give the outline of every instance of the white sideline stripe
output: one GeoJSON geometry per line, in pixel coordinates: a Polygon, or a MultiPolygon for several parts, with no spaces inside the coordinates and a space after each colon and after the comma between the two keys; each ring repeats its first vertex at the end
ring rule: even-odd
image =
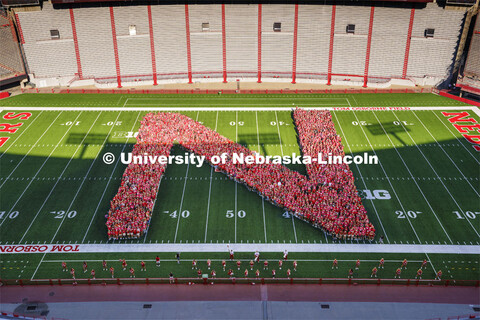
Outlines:
{"type": "MultiPolygon", "coordinates": [[[[30,111],[34,110],[53,111],[287,111],[293,109],[286,107],[61,107],[36,107],[26,106],[18,107],[0,106],[5,110],[30,111]]],[[[416,106],[414,107],[301,107],[302,109],[309,110],[316,110],[353,111],[408,111],[417,110],[421,111],[428,110],[440,111],[445,110],[445,111],[452,110],[458,111],[463,110],[468,110],[473,111],[476,115],[480,117],[480,110],[478,107],[470,106],[416,106]]]]}
{"type": "MultiPolygon", "coordinates": [[[[480,246],[476,245],[433,245],[411,244],[343,244],[339,243],[335,244],[292,244],[277,243],[267,244],[263,243],[253,244],[231,243],[230,246],[235,252],[248,252],[252,253],[258,250],[261,252],[284,252],[285,249],[291,252],[312,252],[321,253],[325,252],[334,253],[402,253],[409,254],[413,253],[450,254],[480,254],[480,246]]],[[[72,253],[59,250],[51,252],[52,246],[59,247],[71,246],[79,250],[74,253],[101,253],[156,252],[227,252],[227,248],[226,244],[194,243],[147,244],[141,243],[136,244],[72,244],[68,245],[62,244],[50,244],[30,245],[33,246],[48,246],[47,253],[72,253]]],[[[25,247],[28,245],[2,245],[2,250],[6,247],[25,247]]],[[[16,254],[16,252],[1,252],[1,254],[16,254]]],[[[21,254],[27,253],[22,250],[21,254]]]]}

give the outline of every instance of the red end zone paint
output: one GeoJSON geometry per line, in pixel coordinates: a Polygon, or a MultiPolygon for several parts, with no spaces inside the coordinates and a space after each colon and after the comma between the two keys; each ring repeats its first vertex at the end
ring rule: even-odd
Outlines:
{"type": "Polygon", "coordinates": [[[472,144],[474,149],[480,152],[480,135],[473,135],[469,133],[469,131],[478,132],[480,133],[480,124],[473,118],[471,118],[469,113],[465,111],[461,112],[441,112],[445,117],[449,117],[449,122],[454,124],[454,126],[458,132],[462,133],[462,135],[468,142],[472,144]],[[465,124],[465,122],[469,122],[473,124],[465,124]],[[460,125],[455,123],[460,122],[460,125]]]}
{"type": "MultiPolygon", "coordinates": [[[[7,112],[3,117],[4,120],[11,120],[16,119],[25,120],[29,119],[32,115],[32,113],[28,112],[24,112],[16,114],[13,112],[7,112]]],[[[18,129],[20,127],[23,125],[23,121],[19,123],[15,124],[4,123],[0,123],[0,132],[15,133],[18,129]]],[[[0,137],[0,147],[1,147],[8,141],[10,137],[0,137]]]]}

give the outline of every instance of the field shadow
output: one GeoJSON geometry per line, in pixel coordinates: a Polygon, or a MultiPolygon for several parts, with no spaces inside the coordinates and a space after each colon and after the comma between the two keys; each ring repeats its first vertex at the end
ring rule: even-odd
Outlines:
{"type": "Polygon", "coordinates": [[[373,135],[375,136],[382,135],[390,135],[399,141],[402,145],[406,146],[407,144],[401,138],[398,134],[399,133],[403,133],[411,131],[409,128],[401,125],[396,125],[392,123],[388,123],[371,124],[367,126],[365,126],[368,131],[373,135]]]}

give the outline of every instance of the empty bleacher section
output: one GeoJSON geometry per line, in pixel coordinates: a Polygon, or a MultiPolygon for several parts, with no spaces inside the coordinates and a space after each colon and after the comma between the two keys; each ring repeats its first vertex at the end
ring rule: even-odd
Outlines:
{"type": "Polygon", "coordinates": [[[226,33],[226,60],[228,73],[235,76],[248,76],[255,77],[257,72],[258,62],[258,11],[259,5],[225,5],[226,9],[225,25],[226,33]]]}
{"type": "Polygon", "coordinates": [[[14,30],[12,27],[10,19],[6,16],[4,16],[2,11],[0,15],[0,86],[7,84],[13,81],[19,81],[22,75],[25,76],[25,73],[19,47],[14,30]]]}
{"type": "Polygon", "coordinates": [[[461,28],[464,15],[464,11],[458,10],[443,10],[433,3],[429,3],[426,9],[416,10],[413,26],[410,53],[408,65],[408,76],[419,77],[429,76],[442,78],[446,77],[454,61],[456,48],[461,28]],[[434,37],[428,37],[425,36],[425,29],[434,29],[434,37]]]}
{"type": "Polygon", "coordinates": [[[110,7],[82,7],[54,9],[49,2],[45,2],[41,11],[18,12],[19,21],[25,38],[24,49],[30,72],[36,78],[70,77],[72,81],[81,72],[84,79],[91,79],[114,86],[141,80],[152,82],[154,69],[159,80],[189,81],[190,76],[194,81],[207,78],[232,81],[241,77],[261,80],[277,78],[292,82],[295,73],[298,81],[316,80],[326,84],[329,62],[330,43],[333,43],[331,65],[332,80],[349,79],[362,82],[367,78],[369,83],[387,81],[391,79],[432,77],[434,82],[445,78],[453,61],[465,11],[461,10],[445,10],[432,3],[420,7],[376,6],[373,11],[370,6],[336,5],[334,14],[332,5],[298,5],[298,12],[295,5],[266,4],[159,5],[146,6],[132,5],[110,7]],[[426,37],[425,29],[434,29],[434,37],[426,37]],[[78,55],[75,48],[74,26],[77,34],[78,55]],[[58,30],[59,38],[52,37],[51,30],[58,30]],[[347,33],[347,25],[354,25],[354,31],[347,33]],[[332,16],[334,20],[333,39],[331,35],[332,16]],[[412,33],[409,47],[408,42],[409,29],[412,33]],[[368,59],[368,46],[370,42],[370,54],[368,59]],[[151,11],[151,29],[149,20],[151,11]]]}
{"type": "Polygon", "coordinates": [[[463,76],[459,76],[457,82],[457,86],[460,86],[463,92],[464,91],[475,95],[480,98],[480,14],[477,14],[477,16],[467,57],[467,58],[463,72],[463,76]]]}

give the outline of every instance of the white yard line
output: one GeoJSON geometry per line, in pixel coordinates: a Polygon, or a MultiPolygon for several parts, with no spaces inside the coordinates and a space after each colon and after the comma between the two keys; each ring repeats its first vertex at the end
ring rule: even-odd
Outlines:
{"type": "Polygon", "coordinates": [[[35,270],[31,278],[31,280],[33,280],[38,270],[46,255],[46,252],[45,252],[35,270]]]}
{"type": "MultiPolygon", "coordinates": [[[[104,197],[106,191],[112,179],[113,175],[115,172],[116,168],[120,161],[120,157],[119,156],[110,175],[101,197],[98,203],[94,212],[91,220],[82,240],[83,244],[88,233],[90,228],[99,208],[104,197]]],[[[137,117],[132,127],[131,132],[134,128],[136,124],[141,113],[139,111],[137,117]]],[[[124,152],[129,140],[129,138],[128,137],[126,141],[124,144],[121,152],[124,152]]]]}
{"type": "MultiPolygon", "coordinates": [[[[288,243],[236,243],[229,246],[236,252],[247,252],[252,253],[258,250],[261,252],[275,252],[282,253],[285,249],[291,252],[326,252],[338,253],[342,252],[367,253],[401,253],[408,254],[412,253],[449,254],[471,254],[480,255],[480,246],[476,245],[433,245],[411,244],[368,244],[358,243],[346,244],[342,243],[332,244],[310,244],[288,243]]],[[[206,243],[183,243],[145,244],[141,243],[125,244],[111,244],[103,243],[101,244],[88,244],[68,245],[52,244],[38,245],[47,247],[45,253],[66,253],[61,250],[52,251],[53,248],[69,246],[76,248],[74,253],[98,253],[157,252],[225,252],[225,243],[214,244],[206,243]]],[[[25,252],[4,252],[3,250],[8,247],[23,247],[20,245],[0,245],[1,250],[0,254],[25,254],[25,252]]]]}
{"type": "MultiPolygon", "coordinates": [[[[415,179],[412,179],[415,184],[426,202],[430,210],[433,214],[447,237],[452,244],[453,244],[453,242],[437,215],[430,203],[423,192],[418,183],[415,179]]],[[[411,177],[413,178],[413,175],[400,153],[391,139],[388,133],[387,133],[379,119],[375,113],[376,112],[372,112],[374,115],[377,121],[380,126],[393,147],[404,166],[407,170],[411,177]]],[[[406,130],[403,126],[403,123],[402,125],[402,129],[403,127],[406,132],[406,130]]],[[[406,213],[405,216],[409,216],[406,213]]],[[[413,140],[411,141],[415,144],[413,140]]]]}
{"type": "MultiPolygon", "coordinates": [[[[37,110],[52,111],[123,111],[195,111],[292,111],[291,104],[290,107],[159,107],[78,107],[64,107],[60,108],[56,107],[33,107],[29,106],[11,107],[3,107],[4,110],[31,111],[37,110]]],[[[447,111],[452,110],[456,111],[463,110],[469,110],[480,116],[480,110],[478,107],[468,106],[428,106],[406,107],[395,107],[392,106],[388,107],[302,107],[302,109],[309,110],[324,110],[347,111],[358,111],[362,110],[367,111],[390,111],[405,110],[409,111],[414,110],[424,110],[447,111]]],[[[331,106],[333,104],[327,104],[331,106]]]]}
{"type": "MultiPolygon", "coordinates": [[[[370,202],[374,210],[378,220],[379,221],[384,234],[388,243],[390,243],[387,232],[386,231],[381,220],[375,205],[372,199],[370,199],[370,202]]],[[[340,129],[342,133],[343,138],[344,138],[347,145],[351,154],[352,154],[352,150],[344,132],[340,122],[335,111],[331,112],[334,114],[340,129]]],[[[363,184],[366,190],[367,186],[365,181],[362,175],[360,168],[358,164],[355,164],[360,175],[360,179],[363,183],[363,184]]]]}
{"type": "MultiPolygon", "coordinates": [[[[47,132],[50,128],[56,121],[61,114],[63,112],[60,112],[57,116],[51,123],[48,127],[37,140],[32,146],[27,153],[25,153],[21,160],[18,163],[13,170],[11,170],[9,175],[6,177],[4,182],[0,185],[0,190],[10,177],[20,165],[27,156],[35,147],[47,132]]],[[[0,158],[4,155],[7,150],[5,150],[5,151],[1,156],[0,154],[0,158]]],[[[22,133],[25,132],[24,130],[22,133]]]]}
{"type": "Polygon", "coordinates": [[[275,112],[276,122],[278,135],[280,144],[281,152],[283,158],[284,155],[282,143],[282,141],[280,133],[278,118],[276,110],[275,112]]]}
{"type": "Polygon", "coordinates": [[[182,209],[185,192],[186,185],[188,178],[188,174],[190,162],[189,164],[188,162],[187,166],[185,178],[181,200],[180,204],[180,208],[179,208],[177,224],[175,233],[174,242],[174,243],[176,242],[179,225],[182,214],[182,209]]]}
{"type": "MultiPolygon", "coordinates": [[[[25,232],[19,242],[21,243],[38,216],[42,210],[44,206],[50,197],[61,178],[76,154],[80,148],[82,146],[83,142],[94,126],[99,117],[101,113],[102,112],[100,112],[95,120],[92,124],[87,133],[84,137],[81,142],[78,146],[68,162],[57,179],[54,185],[47,196],[33,219],[25,232]]],[[[68,211],[64,214],[67,215],[68,211]]]]}
{"type": "MultiPolygon", "coordinates": [[[[21,195],[19,196],[10,210],[8,214],[10,214],[21,199],[27,190],[33,182],[37,176],[56,149],[61,142],[62,142],[66,135],[70,130],[73,126],[70,126],[66,131],[55,147],[44,161],[33,177],[31,179],[27,186],[25,188],[21,195]]],[[[3,219],[1,223],[0,224],[0,228],[3,224],[3,223],[8,219],[3,219]]],[[[76,117],[74,121],[78,119],[81,114],[81,111],[77,117],[76,117]]]]}
{"type": "MultiPolygon", "coordinates": [[[[51,241],[52,242],[53,242],[60,229],[64,222],[67,216],[67,213],[71,211],[70,210],[74,203],[88,176],[94,164],[98,158],[98,157],[110,135],[122,112],[119,112],[109,131],[99,149],[93,160],[92,160],[90,165],[85,175],[72,200],[57,229],[51,241]]],[[[85,140],[88,135],[88,134],[83,138],[82,143],[85,140]]]]}
{"type": "Polygon", "coordinates": [[[479,193],[474,186],[470,183],[466,177],[460,169],[452,159],[441,145],[428,129],[423,122],[416,114],[415,112],[412,112],[432,138],[434,139],[437,144],[455,167],[458,170],[465,180],[477,195],[479,198],[480,196],[480,194],[479,193]]]}
{"type": "MultiPolygon", "coordinates": [[[[0,160],[6,152],[19,140],[24,133],[28,131],[28,130],[35,121],[40,117],[43,112],[42,110],[33,120],[34,121],[30,122],[28,126],[24,129],[23,128],[21,132],[14,141],[9,144],[8,148],[4,149],[0,155],[0,160]]],[[[54,122],[56,120],[55,118],[54,122]]]]}
{"type": "MultiPolygon", "coordinates": [[[[472,153],[471,148],[467,148],[464,143],[465,139],[459,139],[452,131],[441,119],[434,111],[431,111],[439,120],[447,129],[457,141],[458,143],[462,145],[462,146],[472,157],[477,163],[478,164],[480,164],[480,162],[474,154],[472,153]]],[[[469,146],[471,146],[470,144],[469,146]]],[[[477,154],[478,156],[478,153],[477,154]]]]}
{"type": "MultiPolygon", "coordinates": [[[[404,207],[397,194],[394,187],[389,179],[387,179],[388,182],[403,212],[406,212],[404,207]]],[[[376,152],[373,147],[363,127],[364,126],[359,126],[361,129],[371,149],[374,153],[377,156],[376,152]]],[[[407,214],[405,214],[406,218],[412,229],[419,243],[421,243],[421,241],[412,224],[407,214]]],[[[380,166],[386,178],[388,176],[380,160],[378,163],[380,166]]],[[[355,112],[353,112],[354,115],[358,123],[360,121],[357,116],[355,112]]]]}
{"type": "MultiPolygon", "coordinates": [[[[410,134],[406,129],[403,124],[404,123],[400,123],[402,127],[409,137],[410,139],[415,145],[434,173],[437,177],[440,182],[458,208],[462,213],[467,221],[470,225],[478,237],[480,238],[480,235],[476,229],[465,214],[463,210],[450,192],[446,185],[443,182],[438,174],[424,154],[415,142],[410,134]]],[[[398,121],[400,121],[394,111],[393,115],[394,114],[398,121]]]]}
{"type": "Polygon", "coordinates": [[[297,243],[298,242],[297,237],[296,229],[294,221],[294,215],[292,214],[291,216],[293,229],[294,231],[295,243],[297,243]]]}
{"type": "MultiPolygon", "coordinates": [[[[352,97],[356,105],[358,105],[358,103],[355,98],[355,96],[353,93],[352,97]]],[[[347,99],[348,99],[348,98],[347,97],[347,99]]]]}
{"type": "MultiPolygon", "coordinates": [[[[211,196],[211,192],[213,177],[213,167],[211,167],[210,178],[209,191],[207,207],[206,225],[205,228],[205,235],[204,242],[208,241],[207,240],[208,224],[208,222],[209,215],[211,196]]],[[[216,132],[217,130],[218,118],[218,114],[219,112],[217,110],[216,115],[215,127],[214,131],[216,132]]]]}
{"type": "MultiPolygon", "coordinates": [[[[258,117],[258,113],[259,112],[255,111],[256,122],[257,136],[258,152],[259,156],[261,153],[260,141],[259,136],[258,117]]],[[[265,243],[267,243],[266,223],[265,218],[264,197],[262,195],[262,205],[263,221],[264,227],[265,243]]]]}
{"type": "Polygon", "coordinates": [[[350,108],[353,106],[351,105],[348,98],[345,98],[350,108]]]}

